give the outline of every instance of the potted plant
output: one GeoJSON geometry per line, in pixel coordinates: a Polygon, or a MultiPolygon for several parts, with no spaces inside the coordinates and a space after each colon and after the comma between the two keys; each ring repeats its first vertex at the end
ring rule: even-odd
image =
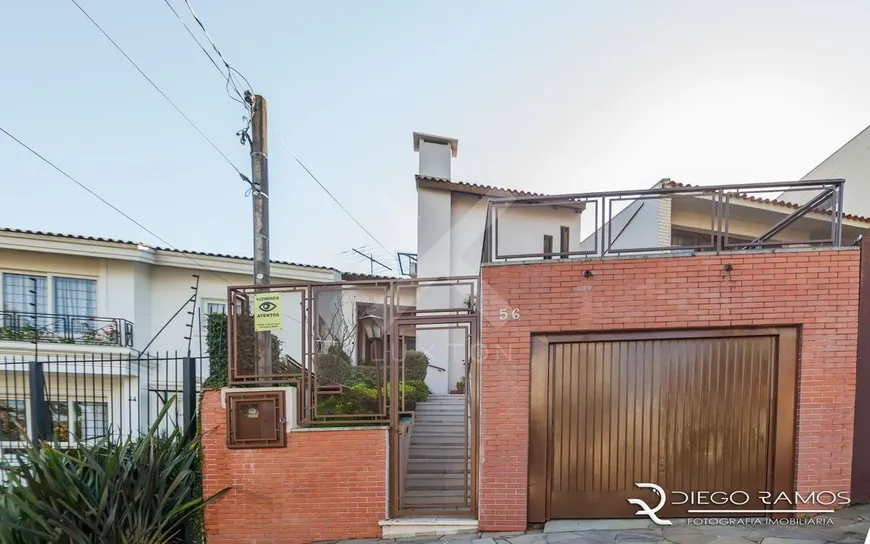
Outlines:
{"type": "Polygon", "coordinates": [[[461,379],[456,382],[456,389],[453,390],[449,393],[454,394],[464,394],[465,390],[465,377],[462,377],[461,379]]]}

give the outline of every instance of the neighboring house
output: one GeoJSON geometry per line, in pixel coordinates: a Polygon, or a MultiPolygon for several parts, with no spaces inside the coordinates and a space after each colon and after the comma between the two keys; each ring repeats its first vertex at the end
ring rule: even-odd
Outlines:
{"type": "MultiPolygon", "coordinates": [[[[251,284],[251,258],[158,248],[128,241],[8,229],[0,229],[0,362],[5,362],[0,379],[0,440],[6,445],[23,437],[32,424],[25,403],[29,395],[25,367],[10,361],[32,361],[37,348],[39,359],[57,361],[46,366],[46,387],[53,417],[83,438],[103,434],[109,425],[124,432],[136,432],[172,396],[181,391],[180,357],[187,355],[188,343],[192,357],[207,356],[205,324],[209,313],[226,313],[228,285],[251,284]],[[189,302],[197,281],[195,274],[199,276],[196,306],[189,302]],[[155,360],[151,355],[170,353],[169,359],[155,360]],[[38,344],[33,344],[33,326],[38,330],[38,344]]],[[[273,261],[271,267],[272,282],[315,283],[341,280],[341,274],[332,268],[273,261]]],[[[285,353],[300,358],[301,330],[289,317],[283,331],[278,332],[285,353]]],[[[207,372],[207,364],[200,367],[202,380],[207,372]]]]}
{"type": "MultiPolygon", "coordinates": [[[[867,127],[805,175],[801,180],[826,179],[843,179],[847,180],[845,195],[844,212],[864,216],[870,216],[870,127],[867,127]]],[[[783,193],[778,198],[799,204],[803,204],[816,195],[812,192],[802,191],[792,189],[783,193]]]]}
{"type": "MultiPolygon", "coordinates": [[[[486,228],[488,201],[498,198],[541,196],[534,193],[455,181],[451,175],[451,162],[458,152],[458,140],[419,133],[413,133],[414,149],[419,155],[419,168],[416,180],[418,203],[416,274],[419,278],[479,276],[486,228]]],[[[499,221],[499,237],[494,244],[498,254],[539,254],[548,242],[552,251],[576,250],[580,243],[580,217],[583,206],[527,206],[493,212],[493,221],[499,221]]],[[[446,368],[447,372],[430,372],[426,378],[431,389],[440,394],[447,393],[465,373],[464,339],[462,331],[430,331],[417,333],[417,347],[429,355],[433,365],[446,368]]],[[[467,292],[459,288],[418,288],[417,305],[419,309],[457,307],[466,302],[467,292]]]]}
{"type": "MultiPolygon", "coordinates": [[[[716,240],[727,230],[727,249],[738,249],[741,244],[752,242],[800,208],[798,203],[738,192],[729,193],[727,205],[723,205],[721,225],[714,225],[717,215],[712,209],[715,203],[710,194],[703,194],[704,187],[695,187],[665,179],[655,184],[652,189],[684,189],[688,192],[652,198],[645,196],[636,198],[626,197],[627,206],[600,221],[605,225],[582,241],[581,249],[595,253],[589,256],[625,253],[636,253],[646,248],[651,253],[667,250],[713,251],[719,242],[725,245],[726,239],[716,240]]],[[[766,242],[768,248],[798,242],[812,242],[829,239],[831,232],[831,214],[823,209],[810,211],[766,242]]],[[[847,214],[843,217],[842,240],[844,244],[851,244],[870,227],[870,217],[847,214]]]]}

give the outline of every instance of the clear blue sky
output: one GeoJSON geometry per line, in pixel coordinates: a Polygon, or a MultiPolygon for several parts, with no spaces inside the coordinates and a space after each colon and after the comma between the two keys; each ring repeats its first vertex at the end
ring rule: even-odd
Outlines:
{"type": "MultiPolygon", "coordinates": [[[[461,146],[453,170],[456,179],[552,193],[646,187],[663,177],[698,184],[798,179],[870,122],[869,3],[857,1],[659,2],[444,0],[437,2],[266,1],[190,0],[224,54],[270,102],[270,126],[374,235],[391,250],[414,250],[416,235],[416,160],[410,135],[416,130],[458,138],[461,146]]],[[[0,67],[6,98],[0,106],[0,124],[178,248],[251,255],[251,203],[235,173],[147,83],[68,0],[6,3],[0,22],[0,67]]],[[[233,134],[242,126],[243,109],[228,98],[218,75],[162,0],[123,2],[80,0],[84,7],[242,170],[249,171],[249,156],[233,134]]],[[[0,134],[0,226],[159,242],[0,134]]],[[[366,271],[368,267],[341,252],[366,245],[388,258],[293,161],[275,140],[270,142],[272,258],[366,271]]],[[[182,0],[169,0],[192,25],[182,0]]]]}

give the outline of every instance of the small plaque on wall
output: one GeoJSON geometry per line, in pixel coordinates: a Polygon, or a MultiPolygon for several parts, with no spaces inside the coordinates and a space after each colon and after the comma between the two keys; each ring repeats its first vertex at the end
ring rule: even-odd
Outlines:
{"type": "Polygon", "coordinates": [[[231,449],[244,449],[286,447],[285,393],[281,391],[273,391],[257,392],[251,389],[251,392],[230,392],[226,393],[227,407],[227,446],[231,449]]]}

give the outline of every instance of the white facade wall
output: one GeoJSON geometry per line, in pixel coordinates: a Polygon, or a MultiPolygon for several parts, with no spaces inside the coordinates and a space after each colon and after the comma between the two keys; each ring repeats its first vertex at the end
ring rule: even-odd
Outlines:
{"type": "Polygon", "coordinates": [[[670,199],[638,199],[617,213],[593,235],[585,238],[580,245],[580,249],[584,251],[596,251],[591,256],[603,256],[609,239],[611,246],[611,252],[629,249],[666,247],[670,245],[670,225],[671,203],[670,199]]]}
{"type": "MultiPolygon", "coordinates": [[[[418,188],[418,278],[478,276],[481,262],[488,201],[486,197],[442,190],[418,188]]],[[[580,215],[573,209],[543,206],[506,209],[499,212],[498,250],[500,254],[537,254],[543,252],[543,235],[553,235],[554,250],[558,251],[561,227],[569,227],[569,250],[577,250],[581,242],[580,215]]],[[[445,368],[446,372],[430,372],[426,379],[435,394],[444,394],[455,388],[456,382],[465,375],[465,337],[462,330],[448,331],[422,331],[418,333],[417,347],[428,354],[433,365],[445,368]]],[[[467,290],[456,288],[434,287],[420,287],[417,294],[417,305],[420,310],[463,306],[467,290]]]]}
{"type": "MultiPolygon", "coordinates": [[[[426,189],[418,189],[418,245],[417,268],[418,278],[448,277],[452,274],[451,225],[451,196],[449,192],[426,189]]],[[[450,337],[448,331],[421,331],[417,336],[417,349],[427,354],[432,365],[447,368],[449,361],[449,347],[450,337]]],[[[416,300],[418,310],[444,308],[450,301],[449,290],[425,288],[418,289],[416,300]]],[[[427,384],[435,394],[445,394],[450,390],[450,386],[447,372],[427,372],[427,384]]]]}
{"type": "MultiPolygon", "coordinates": [[[[844,194],[844,211],[849,214],[853,214],[866,217],[870,215],[870,127],[866,128],[802,178],[802,181],[830,179],[846,179],[844,194]]],[[[789,190],[779,196],[780,199],[799,204],[803,204],[809,201],[818,192],[809,192],[805,190],[789,190]]]]}

